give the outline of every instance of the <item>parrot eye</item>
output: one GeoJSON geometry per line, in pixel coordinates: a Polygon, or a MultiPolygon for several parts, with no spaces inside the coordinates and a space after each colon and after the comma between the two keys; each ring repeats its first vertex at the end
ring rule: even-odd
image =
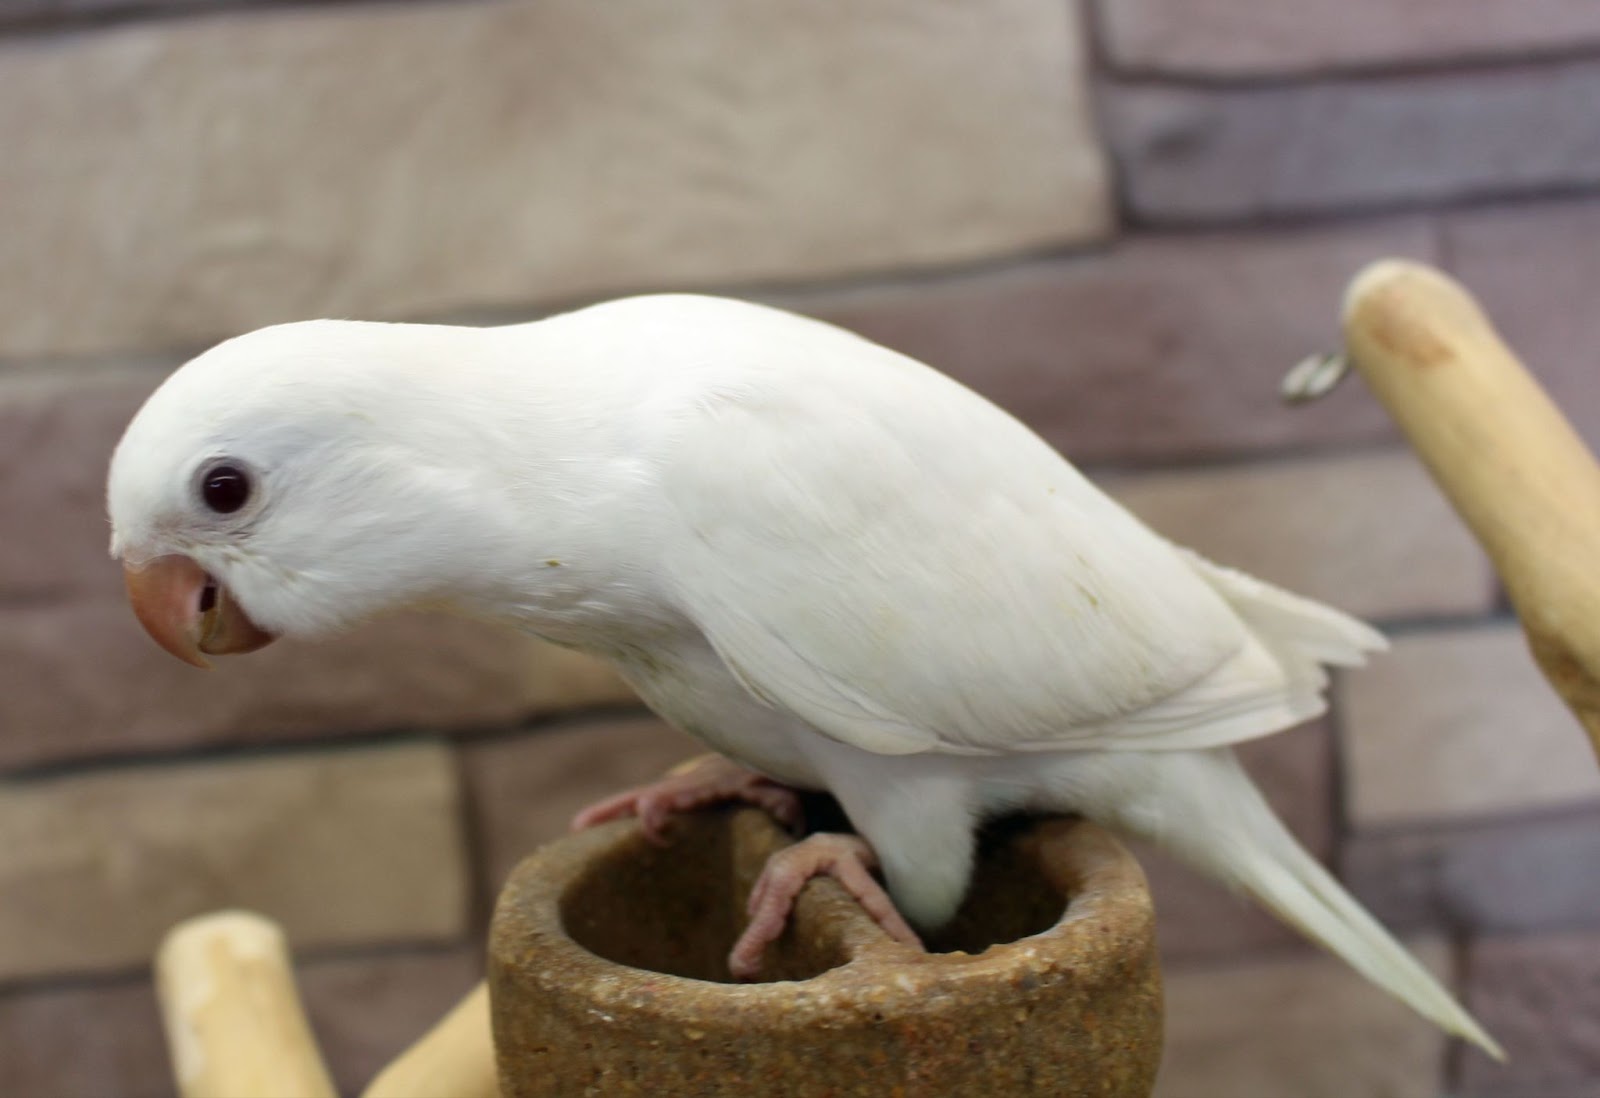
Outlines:
{"type": "Polygon", "coordinates": [[[251,480],[245,471],[234,465],[223,463],[212,467],[203,474],[200,483],[201,496],[206,506],[218,514],[230,514],[236,512],[248,502],[252,488],[251,480]]]}

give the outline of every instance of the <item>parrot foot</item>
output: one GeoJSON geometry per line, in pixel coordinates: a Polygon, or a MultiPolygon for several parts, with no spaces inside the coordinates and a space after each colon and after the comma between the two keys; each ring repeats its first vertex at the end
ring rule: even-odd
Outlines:
{"type": "Polygon", "coordinates": [[[743,802],[761,808],[789,829],[799,828],[803,817],[800,799],[791,789],[721,757],[710,754],[679,767],[660,780],[599,801],[580,811],[571,822],[573,832],[612,820],[632,816],[639,818],[645,838],[659,845],[666,845],[665,828],[669,817],[718,803],[743,802]]]}
{"type": "Polygon", "coordinates": [[[754,980],[759,972],[764,949],[781,935],[798,896],[810,879],[823,875],[834,876],[891,938],[922,949],[922,942],[896,908],[885,890],[871,874],[879,862],[868,842],[854,835],[818,833],[771,856],[752,890],[747,906],[750,921],[727,958],[731,974],[738,980],[754,980]]]}

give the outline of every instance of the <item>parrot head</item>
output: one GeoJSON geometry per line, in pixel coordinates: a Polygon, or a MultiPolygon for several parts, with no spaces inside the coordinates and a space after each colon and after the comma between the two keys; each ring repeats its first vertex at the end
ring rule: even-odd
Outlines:
{"type": "Polygon", "coordinates": [[[439,340],[471,330],[339,321],[310,321],[267,328],[223,343],[181,367],[156,390],[134,417],[112,456],[107,493],[112,553],[123,565],[128,596],[140,624],[163,649],[194,666],[208,667],[205,656],[252,651],[281,636],[313,636],[337,631],[385,609],[449,601],[450,588],[467,565],[463,534],[496,509],[473,452],[483,444],[474,427],[452,415],[460,403],[441,399],[439,340]]]}

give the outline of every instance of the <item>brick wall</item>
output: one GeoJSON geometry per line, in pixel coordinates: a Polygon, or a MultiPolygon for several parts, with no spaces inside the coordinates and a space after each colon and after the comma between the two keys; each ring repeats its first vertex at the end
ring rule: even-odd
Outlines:
{"type": "Polygon", "coordinates": [[[353,1090],[472,983],[487,906],[509,866],[588,797],[655,772],[694,748],[641,713],[605,668],[518,637],[461,622],[409,616],[318,648],[283,645],[201,676],[159,653],[136,629],[104,552],[103,471],[122,424],[167,370],[213,339],[270,322],[319,315],[499,322],[639,288],[694,287],[759,297],[834,320],[926,359],[1019,413],[1151,523],[1215,557],[1370,617],[1396,638],[1392,655],[1338,682],[1330,718],[1247,748],[1246,760],[1301,835],[1478,1010],[1514,1056],[1505,1069],[1457,1048],[1255,911],[1149,853],[1167,958],[1170,1039],[1162,1095],[1579,1095],[1600,1087],[1600,771],[1530,665],[1485,561],[1359,384],[1303,411],[1277,405],[1275,381],[1303,353],[1332,346],[1341,286],[1365,260],[1397,253],[1444,265],[1473,287],[1592,442],[1600,442],[1600,10],[1579,0],[1309,0],[1291,7],[1234,0],[1048,0],[699,3],[472,0],[282,6],[112,0],[0,0],[0,729],[0,1094],[156,1096],[170,1089],[144,966],[171,921],[222,905],[250,905],[286,923],[314,1021],[344,1087],[353,1090]]]}

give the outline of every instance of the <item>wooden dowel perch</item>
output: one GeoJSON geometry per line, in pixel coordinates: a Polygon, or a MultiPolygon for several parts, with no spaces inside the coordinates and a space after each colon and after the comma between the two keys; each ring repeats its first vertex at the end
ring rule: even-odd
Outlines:
{"type": "Polygon", "coordinates": [[[228,911],[187,920],[170,930],[156,957],[157,990],[179,1092],[182,1098],[338,1098],[306,1021],[294,981],[284,936],[276,923],[250,912],[228,911]]]}
{"type": "Polygon", "coordinates": [[[1343,319],[1347,357],[1388,409],[1449,499],[1489,554],[1518,612],[1537,663],[1584,726],[1600,757],[1600,466],[1559,410],[1496,333],[1479,305],[1461,285],[1437,270],[1411,262],[1384,259],[1360,272],[1347,289],[1343,319]]]}

